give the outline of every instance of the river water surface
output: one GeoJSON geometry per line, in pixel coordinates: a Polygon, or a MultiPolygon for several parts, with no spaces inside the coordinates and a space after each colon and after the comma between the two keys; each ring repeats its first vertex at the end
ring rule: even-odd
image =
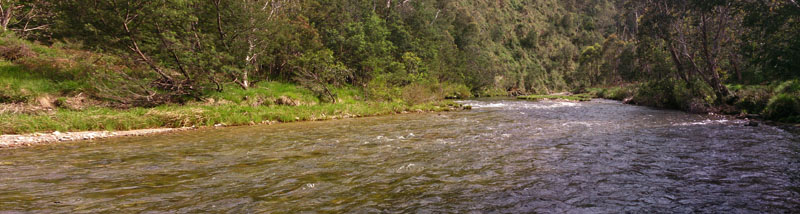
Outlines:
{"type": "Polygon", "coordinates": [[[362,213],[668,213],[706,212],[719,213],[781,213],[800,212],[800,137],[772,126],[745,127],[746,121],[723,117],[691,114],[633,106],[602,100],[580,103],[485,100],[466,102],[475,108],[468,112],[415,114],[316,122],[200,130],[153,136],[38,146],[26,148],[0,150],[0,213],[163,213],[204,213],[208,212],[255,213],[339,212],[362,213]]]}

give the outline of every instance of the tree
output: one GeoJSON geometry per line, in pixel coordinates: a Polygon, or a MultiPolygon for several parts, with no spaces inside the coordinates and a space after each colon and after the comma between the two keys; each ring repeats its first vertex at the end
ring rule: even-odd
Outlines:
{"type": "Polygon", "coordinates": [[[741,55],[747,59],[758,69],[762,70],[770,79],[779,78],[800,78],[800,61],[795,56],[800,55],[800,7],[796,1],[780,1],[752,0],[738,3],[738,8],[745,13],[742,14],[745,29],[741,30],[741,41],[749,41],[743,42],[741,55]]]}
{"type": "Polygon", "coordinates": [[[147,66],[158,78],[151,83],[157,91],[152,91],[147,97],[152,100],[159,93],[169,94],[169,99],[187,96],[196,97],[202,86],[201,77],[207,77],[209,73],[208,68],[219,67],[211,65],[215,62],[211,56],[215,53],[204,39],[208,36],[197,29],[200,21],[195,12],[201,1],[187,0],[165,0],[143,1],[111,0],[70,0],[57,2],[57,7],[62,12],[59,18],[62,23],[54,34],[65,39],[79,39],[89,46],[115,53],[127,53],[137,62],[147,66]]]}
{"type": "Polygon", "coordinates": [[[337,103],[337,97],[330,88],[330,86],[342,86],[347,78],[351,76],[350,70],[340,62],[336,62],[332,51],[328,49],[305,53],[291,62],[297,73],[295,80],[303,86],[316,93],[322,100],[334,103],[337,103]]]}
{"type": "Polygon", "coordinates": [[[282,24],[288,24],[287,13],[296,6],[296,2],[287,0],[230,1],[214,0],[211,5],[214,10],[214,29],[217,33],[218,49],[225,51],[235,62],[227,62],[236,66],[228,69],[230,74],[234,76],[234,81],[244,89],[249,89],[253,75],[259,73],[266,63],[269,56],[274,48],[275,36],[279,31],[282,24]]]}
{"type": "Polygon", "coordinates": [[[723,100],[731,96],[731,93],[723,83],[723,78],[721,66],[727,53],[731,47],[730,42],[734,23],[731,18],[733,9],[731,3],[726,1],[679,0],[660,1],[648,1],[650,7],[643,18],[643,25],[647,33],[663,40],[675,67],[679,77],[685,81],[688,85],[692,85],[694,76],[698,77],[713,88],[718,100],[723,100]]]}
{"type": "Polygon", "coordinates": [[[50,26],[52,14],[52,3],[44,0],[0,0],[0,33],[12,30],[23,36],[28,35],[35,31],[41,31],[46,29],[50,26]]]}

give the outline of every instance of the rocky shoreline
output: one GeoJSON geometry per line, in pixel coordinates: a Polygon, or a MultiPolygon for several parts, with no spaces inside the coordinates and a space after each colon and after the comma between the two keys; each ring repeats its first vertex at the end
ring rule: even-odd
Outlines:
{"type": "Polygon", "coordinates": [[[19,135],[0,135],[0,148],[10,148],[50,143],[76,141],[102,139],[115,137],[134,136],[141,136],[155,134],[173,132],[197,129],[192,127],[186,127],[184,128],[167,128],[147,129],[124,131],[96,131],[74,132],[69,132],[63,133],[58,131],[51,133],[38,133],[19,135]]]}
{"type": "MultiPolygon", "coordinates": [[[[63,142],[80,141],[101,139],[117,137],[134,136],[142,136],[155,134],[199,129],[197,127],[186,127],[182,128],[162,128],[146,129],[123,131],[94,131],[72,132],[66,132],[38,133],[15,135],[0,135],[0,149],[22,147],[44,144],[63,142]]],[[[337,116],[327,116],[323,118],[313,118],[307,121],[329,120],[333,119],[354,118],[363,117],[365,116],[345,114],[337,116]]],[[[471,106],[459,106],[457,108],[449,107],[441,111],[449,111],[470,110],[471,106]]],[[[417,111],[407,111],[397,112],[401,114],[435,112],[437,111],[415,110],[417,111]]],[[[264,121],[260,124],[266,124],[270,125],[281,122],[275,121],[264,121]]],[[[229,126],[225,124],[217,124],[211,127],[217,128],[229,126]]],[[[256,123],[252,123],[248,125],[256,125],[256,123]]],[[[379,115],[371,115],[374,116],[381,116],[379,115]]]]}

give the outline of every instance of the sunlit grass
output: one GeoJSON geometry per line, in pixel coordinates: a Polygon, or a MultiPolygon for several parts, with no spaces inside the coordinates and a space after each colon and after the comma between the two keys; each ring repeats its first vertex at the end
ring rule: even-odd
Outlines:
{"type": "Polygon", "coordinates": [[[30,100],[38,96],[49,94],[56,94],[67,93],[78,90],[82,87],[82,83],[71,80],[65,80],[55,81],[51,79],[43,77],[36,73],[26,71],[24,67],[5,61],[0,61],[0,102],[22,102],[30,100]]]}
{"type": "Polygon", "coordinates": [[[121,130],[156,128],[172,128],[198,126],[212,126],[218,124],[229,126],[257,124],[269,121],[278,122],[287,122],[321,120],[349,117],[357,117],[381,115],[400,113],[406,111],[447,111],[459,108],[458,104],[445,101],[412,106],[394,102],[363,102],[293,106],[250,106],[233,104],[214,106],[186,105],[181,106],[175,105],[160,106],[153,108],[133,108],[124,110],[107,108],[92,108],[80,111],[60,109],[50,113],[30,114],[0,114],[0,130],[4,134],[11,134],[60,131],[121,130]]]}

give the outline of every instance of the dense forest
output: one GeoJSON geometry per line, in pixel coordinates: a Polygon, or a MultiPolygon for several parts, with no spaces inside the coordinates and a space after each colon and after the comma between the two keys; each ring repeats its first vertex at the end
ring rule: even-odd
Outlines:
{"type": "MultiPolygon", "coordinates": [[[[355,100],[420,104],[449,97],[494,96],[553,93],[567,91],[623,100],[638,104],[700,112],[764,114],[777,120],[800,121],[800,59],[800,5],[793,0],[713,0],[626,1],[622,0],[340,0],[293,1],[289,0],[164,0],[142,1],[116,0],[1,0],[0,21],[3,33],[0,49],[3,67],[0,98],[3,103],[34,103],[44,95],[56,97],[56,106],[69,106],[71,99],[79,95],[115,107],[147,107],[205,101],[213,97],[238,102],[281,84],[295,85],[314,95],[306,103],[334,103],[355,100]]],[[[272,100],[281,104],[293,101],[272,100]]]]}

